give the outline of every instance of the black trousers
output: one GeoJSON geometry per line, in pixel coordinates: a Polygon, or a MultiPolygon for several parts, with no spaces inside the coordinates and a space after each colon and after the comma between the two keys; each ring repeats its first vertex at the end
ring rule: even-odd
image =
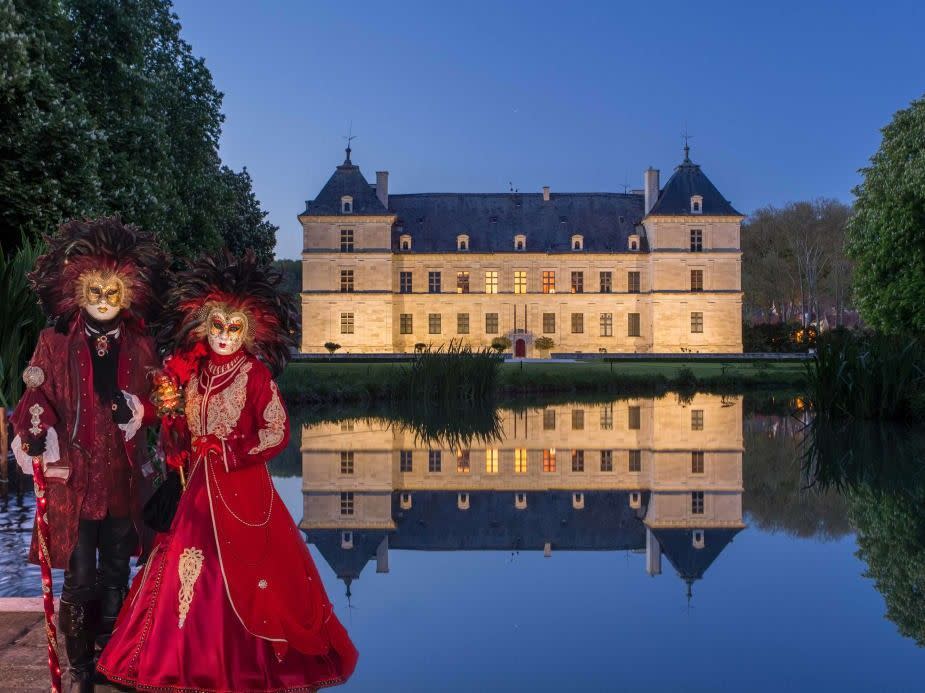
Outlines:
{"type": "Polygon", "coordinates": [[[98,598],[103,591],[123,591],[127,588],[130,575],[130,557],[137,544],[137,534],[130,518],[114,518],[108,516],[102,520],[80,520],[78,530],[78,541],[71,555],[68,567],[65,571],[62,598],[71,603],[87,603],[98,598]]]}

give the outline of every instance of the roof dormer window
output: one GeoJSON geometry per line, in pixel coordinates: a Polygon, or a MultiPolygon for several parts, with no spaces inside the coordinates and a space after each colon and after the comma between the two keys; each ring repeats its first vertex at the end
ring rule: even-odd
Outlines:
{"type": "Polygon", "coordinates": [[[571,247],[573,251],[578,251],[583,250],[583,236],[576,234],[571,236],[571,247]]]}
{"type": "Polygon", "coordinates": [[[628,238],[628,249],[632,252],[638,252],[640,247],[640,236],[637,234],[631,234],[628,238]]]}
{"type": "Polygon", "coordinates": [[[519,234],[514,236],[514,246],[515,250],[520,251],[525,250],[526,246],[526,236],[522,234],[519,234]]]}
{"type": "Polygon", "coordinates": [[[692,214],[702,214],[702,207],[703,199],[701,195],[695,195],[690,197],[690,208],[692,214]]]}
{"type": "Polygon", "coordinates": [[[412,238],[410,234],[404,234],[400,236],[399,242],[399,246],[400,250],[405,251],[411,250],[412,238]]]}
{"type": "Polygon", "coordinates": [[[457,251],[465,251],[469,250],[469,236],[464,234],[457,235],[457,251]]]}
{"type": "Polygon", "coordinates": [[[698,529],[692,531],[692,544],[695,549],[701,549],[705,548],[705,533],[703,529],[698,529]]]}
{"type": "Polygon", "coordinates": [[[342,213],[347,214],[353,213],[353,200],[352,196],[346,195],[341,197],[341,209],[342,213]]]}

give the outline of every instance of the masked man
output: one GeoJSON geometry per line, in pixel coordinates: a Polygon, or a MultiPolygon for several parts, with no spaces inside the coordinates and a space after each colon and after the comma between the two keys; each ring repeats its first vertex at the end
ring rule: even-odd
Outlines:
{"type": "MultiPolygon", "coordinates": [[[[156,413],[149,400],[149,374],[158,364],[153,340],[145,333],[145,322],[158,307],[163,288],[166,258],[152,235],[114,218],[71,222],[62,225],[55,236],[46,238],[47,250],[28,277],[52,326],[42,331],[34,354],[22,377],[27,388],[12,417],[15,433],[13,452],[25,473],[32,474],[32,458],[41,458],[47,481],[48,519],[51,534],[48,550],[52,567],[65,569],[59,621],[73,678],[81,692],[92,691],[95,643],[103,646],[110,634],[128,587],[130,557],[139,551],[141,499],[146,479],[152,476],[144,427],[156,421],[156,413]]],[[[34,533],[29,561],[39,563],[39,540],[34,533]]]]}

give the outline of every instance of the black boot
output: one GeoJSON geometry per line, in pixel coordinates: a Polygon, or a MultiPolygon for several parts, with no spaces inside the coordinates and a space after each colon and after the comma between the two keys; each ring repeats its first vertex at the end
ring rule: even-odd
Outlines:
{"type": "Polygon", "coordinates": [[[94,656],[94,647],[99,616],[99,606],[97,602],[70,602],[61,598],[59,610],[59,628],[65,639],[65,645],[68,661],[68,667],[75,689],[79,693],[92,693],[94,689],[93,678],[95,665],[94,656]]]}

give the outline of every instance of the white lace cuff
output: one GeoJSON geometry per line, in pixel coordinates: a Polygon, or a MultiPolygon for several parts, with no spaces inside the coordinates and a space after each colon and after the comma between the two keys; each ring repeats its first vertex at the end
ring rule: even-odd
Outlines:
{"type": "Polygon", "coordinates": [[[126,391],[122,390],[128,406],[132,413],[132,419],[124,424],[117,425],[124,433],[126,442],[130,441],[136,434],[141,426],[144,413],[144,409],[143,405],[138,397],[126,391]]]}
{"type": "MultiPolygon", "coordinates": [[[[49,428],[46,433],[45,450],[41,456],[45,466],[60,461],[60,451],[57,433],[54,428],[49,428]]],[[[24,474],[31,476],[33,473],[32,456],[23,450],[21,437],[18,434],[13,440],[11,445],[14,456],[24,474]]]]}

